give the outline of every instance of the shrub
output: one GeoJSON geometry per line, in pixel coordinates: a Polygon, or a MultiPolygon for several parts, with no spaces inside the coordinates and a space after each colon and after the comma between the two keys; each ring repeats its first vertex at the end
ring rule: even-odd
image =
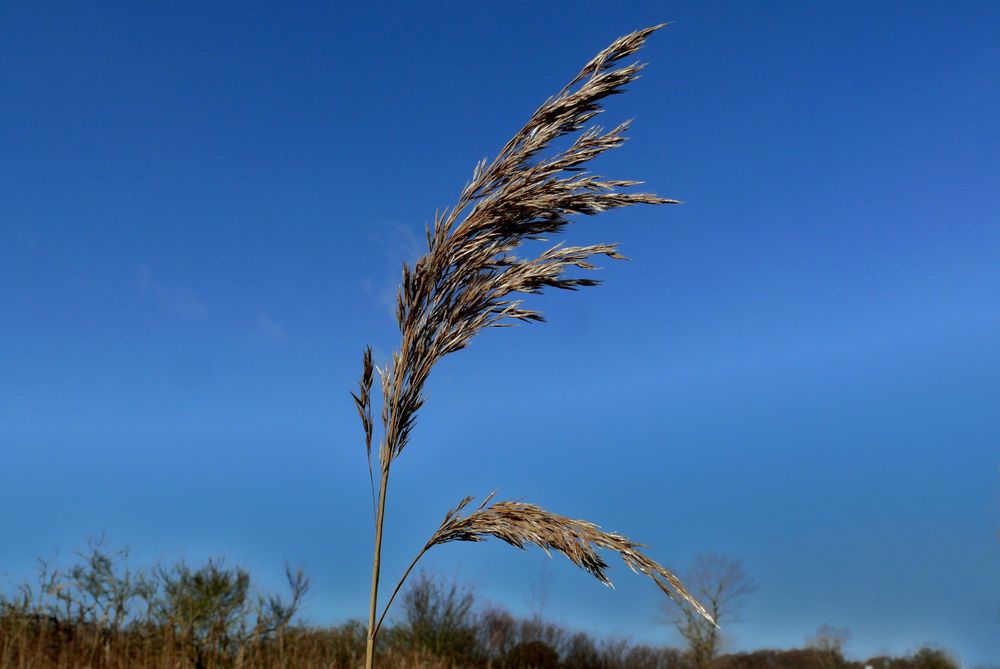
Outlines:
{"type": "Polygon", "coordinates": [[[509,651],[504,659],[503,666],[510,669],[559,669],[559,653],[548,644],[541,640],[521,641],[509,651]]]}
{"type": "Polygon", "coordinates": [[[427,651],[437,657],[461,664],[479,661],[484,654],[480,646],[473,609],[474,597],[470,587],[460,586],[455,582],[447,583],[421,571],[403,595],[404,624],[398,634],[400,642],[404,642],[411,650],[427,651]]]}

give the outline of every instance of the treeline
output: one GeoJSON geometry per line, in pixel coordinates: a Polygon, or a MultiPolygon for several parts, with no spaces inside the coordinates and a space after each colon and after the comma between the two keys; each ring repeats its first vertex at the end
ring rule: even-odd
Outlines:
{"type": "MultiPolygon", "coordinates": [[[[127,564],[127,551],[111,551],[99,542],[80,555],[76,564],[63,569],[42,563],[36,584],[21,584],[0,594],[0,666],[4,669],[88,668],[95,669],[154,668],[215,669],[314,668],[356,669],[364,664],[365,626],[358,620],[332,627],[318,628],[295,622],[295,616],[309,585],[302,573],[287,570],[288,588],[285,594],[261,593],[245,570],[215,559],[195,568],[183,563],[137,571],[127,564]]],[[[597,639],[536,618],[520,619],[498,608],[477,608],[470,589],[420,574],[403,594],[400,619],[382,632],[378,666],[386,668],[460,669],[478,667],[506,669],[701,669],[692,655],[680,649],[633,644],[624,640],[597,639]]],[[[791,650],[764,650],[719,656],[711,664],[712,669],[894,669],[957,669],[957,665],[942,652],[926,648],[906,658],[873,658],[864,662],[846,661],[838,647],[791,650]]]]}

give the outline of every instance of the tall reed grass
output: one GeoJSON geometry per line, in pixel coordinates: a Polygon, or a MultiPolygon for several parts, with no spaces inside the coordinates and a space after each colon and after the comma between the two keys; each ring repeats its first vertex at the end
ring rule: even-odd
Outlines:
{"type": "Polygon", "coordinates": [[[593,57],[563,89],[543,103],[492,160],[478,163],[454,207],[439,213],[426,232],[427,251],[412,268],[404,264],[396,305],[396,317],[401,336],[400,346],[379,373],[381,390],[381,435],[376,453],[378,477],[372,462],[374,422],[371,392],[375,368],[370,347],[364,352],[360,387],[354,398],[363,427],[371,483],[375,530],[367,633],[366,668],[374,666],[376,638],[389,607],[415,564],[432,547],[454,541],[481,541],[491,535],[521,549],[529,544],[561,553],[605,584],[610,584],[599,548],[617,552],[633,571],[646,575],[669,597],[678,597],[709,620],[710,616],[673,573],[641,552],[638,544],[621,535],[604,532],[592,523],[559,515],[525,502],[495,501],[490,494],[476,509],[463,515],[472,498],[466,498],[448,513],[400,579],[378,617],[378,606],[384,521],[391,466],[406,448],[424,398],[423,389],[433,367],[444,357],[462,349],[483,329],[544,320],[540,312],[524,307],[521,297],[551,288],[573,290],[598,284],[594,279],[566,276],[569,269],[592,270],[594,256],[622,259],[614,243],[579,246],[556,244],[534,257],[516,256],[523,244],[563,232],[575,215],[588,215],[639,204],[661,205],[678,201],[629,190],[641,182],[605,178],[585,172],[584,164],[625,141],[627,121],[607,131],[587,124],[602,111],[601,102],[635,80],[644,65],[619,63],[634,54],[661,24],[623,36],[593,57]],[[575,136],[567,149],[551,150],[553,141],[566,135],[575,136]]]}

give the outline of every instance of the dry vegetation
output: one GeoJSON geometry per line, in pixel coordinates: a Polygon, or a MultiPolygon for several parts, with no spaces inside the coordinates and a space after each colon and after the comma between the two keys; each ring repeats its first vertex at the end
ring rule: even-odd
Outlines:
{"type": "MultiPolygon", "coordinates": [[[[195,568],[184,564],[136,570],[127,564],[126,554],[97,546],[81,554],[77,563],[61,569],[43,565],[36,583],[20,585],[0,594],[0,669],[90,668],[95,669],[155,668],[160,669],[359,669],[365,663],[366,628],[359,620],[321,628],[294,621],[295,612],[309,585],[301,573],[289,573],[289,593],[284,597],[257,592],[247,572],[217,560],[195,568]]],[[[399,618],[382,631],[377,662],[386,668],[463,669],[699,669],[699,654],[664,646],[657,647],[575,633],[536,616],[522,620],[497,607],[478,607],[471,588],[419,573],[402,593],[399,618]]],[[[940,652],[924,649],[909,658],[873,658],[864,663],[846,661],[837,644],[823,644],[800,650],[767,650],[720,656],[710,665],[715,669],[861,669],[866,663],[877,669],[954,669],[956,665],[940,652]]]]}

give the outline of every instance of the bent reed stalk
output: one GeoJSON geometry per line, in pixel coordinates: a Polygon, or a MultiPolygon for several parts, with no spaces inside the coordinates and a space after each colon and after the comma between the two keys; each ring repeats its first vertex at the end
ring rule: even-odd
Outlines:
{"type": "Polygon", "coordinates": [[[513,254],[524,241],[544,241],[544,235],[561,232],[576,214],[590,215],[635,204],[674,204],[678,202],[648,193],[622,192],[640,181],[606,179],[583,171],[580,165],[624,143],[628,121],[606,132],[601,127],[582,128],[603,109],[599,102],[635,80],[645,65],[635,63],[614,69],[617,62],[634,54],[661,24],[623,36],[595,56],[560,92],[546,101],[491,161],[479,162],[454,208],[438,213],[426,232],[428,250],[412,268],[404,264],[395,312],[401,335],[401,345],[384,368],[375,368],[370,347],[365,350],[359,392],[352,393],[364,430],[371,486],[375,531],[365,668],[373,669],[376,636],[392,602],[416,562],[431,547],[453,541],[480,541],[491,535],[521,549],[529,543],[564,555],[608,586],[607,564],[594,549],[615,550],[632,570],[650,577],[665,594],[678,597],[711,621],[709,614],[688,592],[674,574],[637,550],[642,546],[621,535],[603,532],[595,524],[558,515],[524,502],[492,501],[492,493],[474,512],[461,516],[471,496],[452,509],[398,582],[380,617],[376,620],[386,497],[391,464],[404,451],[424,399],[423,388],[433,366],[445,356],[462,349],[483,329],[544,320],[540,312],[525,308],[515,294],[538,294],[546,287],[571,290],[599,284],[595,279],[564,277],[567,269],[595,270],[590,258],[600,255],[623,260],[614,243],[569,247],[560,243],[532,258],[521,258],[513,254]],[[376,488],[372,456],[373,427],[371,393],[375,369],[379,373],[382,392],[382,434],[378,450],[379,482],[376,488]],[[579,132],[570,147],[546,157],[540,155],[558,137],[579,132]]]}

